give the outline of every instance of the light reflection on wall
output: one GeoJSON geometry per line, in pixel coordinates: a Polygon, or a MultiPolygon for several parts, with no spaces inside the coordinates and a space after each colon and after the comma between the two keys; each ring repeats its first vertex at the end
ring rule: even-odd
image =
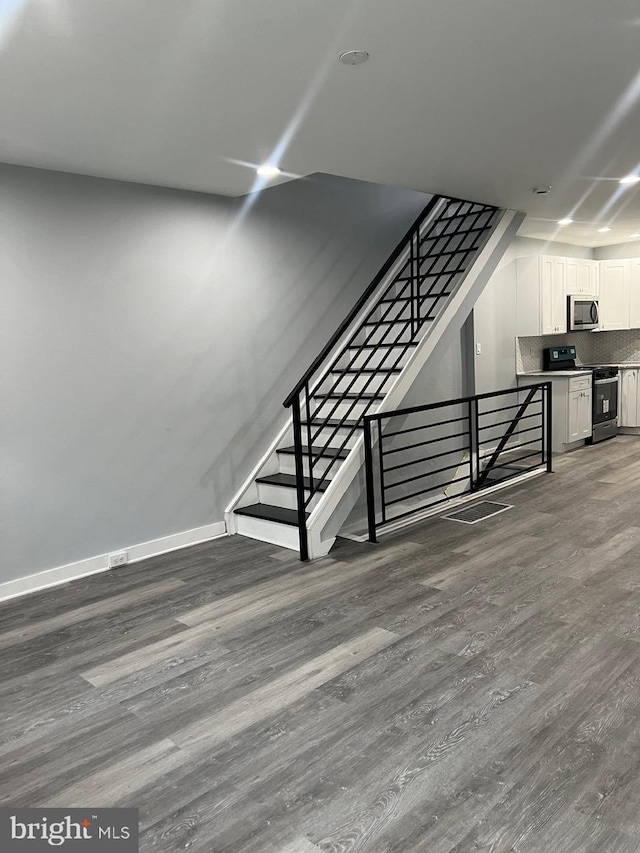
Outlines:
{"type": "Polygon", "coordinates": [[[0,0],[0,51],[3,48],[10,38],[13,31],[17,23],[21,12],[26,4],[26,0],[0,0]]]}

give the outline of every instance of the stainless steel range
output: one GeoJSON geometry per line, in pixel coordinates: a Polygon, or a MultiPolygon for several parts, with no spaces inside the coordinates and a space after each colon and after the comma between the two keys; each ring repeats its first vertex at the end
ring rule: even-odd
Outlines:
{"type": "Polygon", "coordinates": [[[618,430],[618,367],[592,367],[593,375],[592,421],[592,438],[590,443],[596,443],[616,435],[618,430]]]}

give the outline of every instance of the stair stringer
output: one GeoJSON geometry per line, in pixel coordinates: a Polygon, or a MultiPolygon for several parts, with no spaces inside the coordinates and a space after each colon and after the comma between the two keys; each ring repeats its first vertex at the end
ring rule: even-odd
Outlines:
{"type": "MultiPolygon", "coordinates": [[[[436,319],[430,324],[412,355],[377,409],[378,413],[398,408],[428,360],[443,357],[454,341],[502,257],[515,236],[526,214],[512,210],[505,210],[489,239],[457,289],[436,319]]],[[[327,555],[364,486],[364,440],[361,436],[332,479],[331,484],[307,519],[309,554],[311,559],[327,555]]]]}
{"type": "MultiPolygon", "coordinates": [[[[292,417],[289,410],[285,421],[279,429],[275,437],[253,467],[224,510],[224,516],[227,527],[227,531],[230,535],[238,532],[238,522],[234,512],[238,508],[255,502],[257,498],[255,481],[258,477],[277,471],[276,451],[283,443],[288,432],[291,433],[293,428],[292,417]]],[[[407,246],[381,280],[379,284],[361,308],[349,327],[339,339],[327,359],[324,368],[314,381],[312,391],[320,386],[339,356],[353,337],[354,333],[377,305],[381,296],[407,263],[410,251],[407,246]]],[[[450,201],[446,197],[438,200],[429,217],[423,225],[438,217],[450,201]]]]}

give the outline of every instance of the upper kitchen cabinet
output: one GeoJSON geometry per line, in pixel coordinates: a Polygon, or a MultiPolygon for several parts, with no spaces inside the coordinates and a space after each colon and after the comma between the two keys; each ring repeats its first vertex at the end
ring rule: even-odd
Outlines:
{"type": "Polygon", "coordinates": [[[640,258],[629,260],[630,265],[629,284],[629,328],[640,328],[640,258]]]}
{"type": "Polygon", "coordinates": [[[564,333],[567,331],[567,305],[566,296],[567,258],[541,255],[517,259],[517,336],[535,336],[564,333]]]}
{"type": "MultiPolygon", "coordinates": [[[[630,321],[631,284],[631,261],[627,259],[600,261],[599,327],[600,331],[610,331],[632,328],[630,321]]],[[[638,313],[635,307],[633,313],[638,313]]],[[[640,320],[637,325],[640,326],[640,320]]]]}
{"type": "Polygon", "coordinates": [[[584,259],[566,258],[566,295],[581,295],[598,296],[599,290],[599,262],[594,260],[584,259]]]}

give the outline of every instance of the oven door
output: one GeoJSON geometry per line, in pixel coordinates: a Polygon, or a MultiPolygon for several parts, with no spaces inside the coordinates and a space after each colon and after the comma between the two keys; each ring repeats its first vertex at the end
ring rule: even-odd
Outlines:
{"type": "Polygon", "coordinates": [[[595,380],[593,384],[593,409],[592,413],[593,423],[596,424],[617,419],[618,411],[618,379],[617,377],[599,380],[595,380]]]}

